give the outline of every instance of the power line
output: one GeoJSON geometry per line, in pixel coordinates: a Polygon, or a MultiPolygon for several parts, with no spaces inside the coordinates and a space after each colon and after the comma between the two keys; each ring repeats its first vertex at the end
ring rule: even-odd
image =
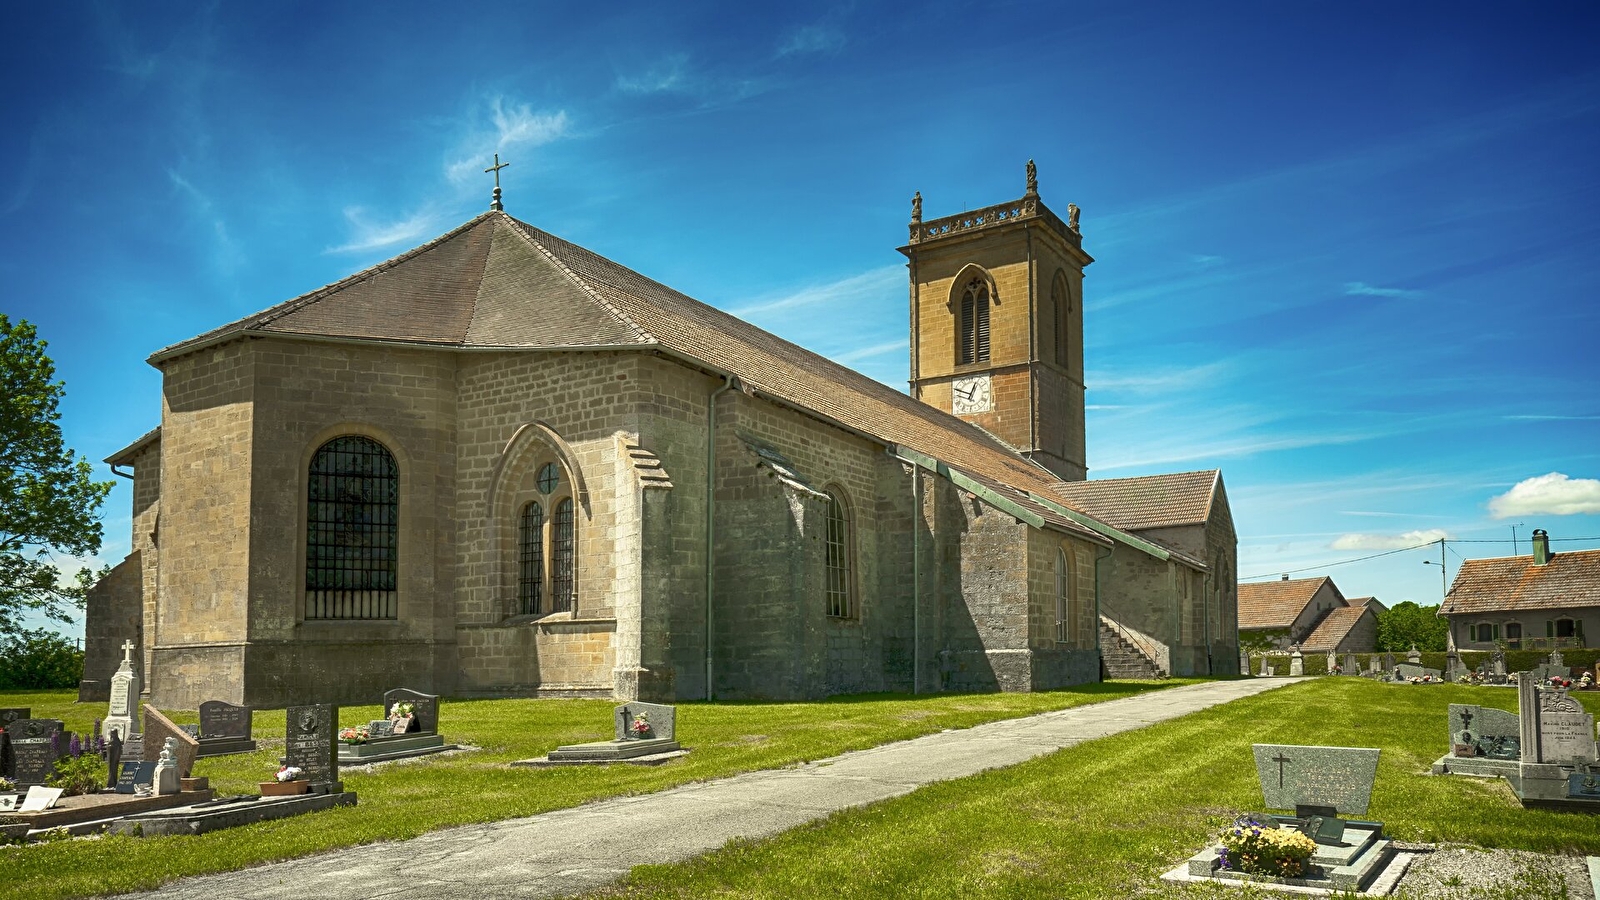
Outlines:
{"type": "MultiPolygon", "coordinates": [[[[1446,539],[1451,543],[1495,543],[1499,544],[1509,542],[1505,539],[1446,539]]],[[[1551,537],[1546,538],[1551,542],[1596,541],[1600,541],[1600,537],[1565,537],[1561,538],[1551,537]]]]}
{"type": "Polygon", "coordinates": [[[1243,577],[1239,581],[1247,581],[1317,570],[1364,561],[1424,548],[1430,548],[1436,545],[1440,541],[1429,541],[1429,542],[1376,554],[1297,569],[1243,577]]]}

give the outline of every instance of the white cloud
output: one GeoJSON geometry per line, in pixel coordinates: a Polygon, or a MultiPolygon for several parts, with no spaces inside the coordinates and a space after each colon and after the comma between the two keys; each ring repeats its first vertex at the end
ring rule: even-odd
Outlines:
{"type": "Polygon", "coordinates": [[[842,364],[849,364],[861,360],[896,352],[902,352],[908,349],[908,340],[900,339],[859,348],[832,356],[833,361],[842,364]]]}
{"type": "Polygon", "coordinates": [[[855,303],[876,304],[883,302],[885,296],[903,295],[905,272],[904,265],[889,265],[828,283],[810,286],[784,296],[755,302],[729,311],[742,319],[761,314],[790,309],[855,303]]]}
{"type": "Polygon", "coordinates": [[[362,207],[349,207],[344,210],[344,214],[352,229],[351,239],[343,245],[329,248],[325,253],[352,253],[369,251],[404,242],[412,242],[430,234],[436,229],[437,215],[431,211],[426,210],[415,213],[405,219],[387,222],[373,222],[362,207]]]}
{"type": "Polygon", "coordinates": [[[788,34],[777,50],[778,57],[810,53],[834,53],[842,49],[846,42],[844,34],[837,29],[826,25],[810,25],[795,29],[788,34]]]}
{"type": "Polygon", "coordinates": [[[531,148],[546,145],[571,134],[572,121],[565,110],[535,112],[529,104],[515,102],[497,94],[485,101],[488,122],[483,123],[476,113],[473,117],[482,124],[470,130],[460,143],[460,156],[445,165],[446,176],[453,184],[480,184],[484,169],[491,164],[493,154],[515,148],[531,148]]]}
{"type": "Polygon", "coordinates": [[[1381,550],[1404,549],[1438,541],[1442,539],[1449,539],[1450,535],[1442,529],[1430,529],[1421,531],[1412,531],[1397,535],[1351,533],[1342,535],[1333,541],[1330,546],[1333,550],[1381,550]]]}
{"type": "Polygon", "coordinates": [[[1413,290],[1374,286],[1364,282],[1357,281],[1344,284],[1344,294],[1351,296],[1369,296],[1391,298],[1406,298],[1420,296],[1422,292],[1413,290]]]}
{"type": "Polygon", "coordinates": [[[675,54],[667,57],[660,65],[646,71],[633,75],[618,75],[615,82],[617,89],[626,93],[639,94],[670,93],[687,91],[690,87],[690,79],[688,75],[688,56],[684,54],[675,54]]]}
{"type": "Polygon", "coordinates": [[[1492,517],[1498,519],[1536,515],[1600,514],[1600,479],[1573,479],[1558,471],[1530,478],[1518,483],[1505,493],[1490,499],[1489,508],[1492,517]]]}

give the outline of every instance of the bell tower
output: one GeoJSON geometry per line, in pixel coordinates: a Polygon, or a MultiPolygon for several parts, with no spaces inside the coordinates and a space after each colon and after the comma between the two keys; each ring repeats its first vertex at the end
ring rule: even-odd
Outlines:
{"type": "Polygon", "coordinates": [[[1026,191],[1020,200],[924,221],[920,191],[913,199],[908,245],[898,249],[910,259],[910,395],[979,426],[1067,481],[1084,480],[1086,471],[1082,319],[1083,269],[1094,260],[1082,250],[1077,206],[1069,203],[1066,223],[1047,208],[1039,196],[1034,162],[1028,161],[1026,191]]]}

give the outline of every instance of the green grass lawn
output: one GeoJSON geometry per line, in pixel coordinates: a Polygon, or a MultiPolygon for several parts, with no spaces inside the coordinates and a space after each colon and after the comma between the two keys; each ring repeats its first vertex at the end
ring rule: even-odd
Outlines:
{"type": "MultiPolygon", "coordinates": [[[[1446,705],[1456,701],[1515,710],[1515,692],[1506,688],[1386,685],[1355,678],[1332,678],[1287,687],[1152,727],[1082,744],[1024,764],[930,787],[759,842],[738,842],[689,863],[638,867],[625,883],[593,894],[604,898],[792,897],[867,898],[1007,898],[1240,897],[1239,892],[1212,886],[1168,886],[1157,877],[1197,851],[1240,812],[1257,811],[1262,800],[1249,745],[1254,742],[1375,747],[1383,749],[1369,818],[1385,822],[1390,836],[1409,841],[1449,842],[1567,854],[1600,855],[1600,822],[1592,815],[1522,809],[1503,782],[1424,775],[1446,748],[1446,705]]],[[[1536,886],[1505,893],[1505,897],[1549,897],[1536,886]]],[[[1600,697],[1579,695],[1590,712],[1600,712],[1600,697]]]]}
{"type": "MultiPolygon", "coordinates": [[[[692,754],[659,767],[612,766],[542,769],[510,768],[509,761],[542,755],[558,745],[611,738],[610,701],[528,700],[445,701],[439,730],[448,741],[479,747],[477,751],[343,770],[345,787],[360,794],[359,805],[197,836],[153,838],[103,838],[0,848],[0,881],[27,886],[30,900],[124,892],[149,888],[181,876],[219,872],[356,844],[412,837],[437,828],[525,816],[617,795],[656,791],[688,782],[789,765],[943,730],[1107,700],[1194,681],[1177,679],[1161,682],[1116,682],[1034,694],[847,696],[814,703],[687,703],[679,706],[678,738],[692,754]]],[[[194,774],[208,777],[219,795],[252,793],[276,771],[284,729],[283,711],[256,711],[253,734],[263,745],[256,753],[198,760],[194,774]]],[[[0,693],[0,706],[31,706],[34,717],[63,719],[70,730],[87,732],[106,704],[75,704],[71,691],[0,693]]],[[[342,707],[341,724],[361,724],[382,715],[377,705],[342,707]]],[[[196,713],[162,710],[179,723],[197,722],[196,713]]]]}

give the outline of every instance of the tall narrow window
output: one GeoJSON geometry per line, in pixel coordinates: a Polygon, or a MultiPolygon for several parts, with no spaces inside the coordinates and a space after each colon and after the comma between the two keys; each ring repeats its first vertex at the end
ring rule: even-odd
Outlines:
{"type": "Polygon", "coordinates": [[[544,514],[540,502],[532,501],[525,505],[520,517],[518,537],[519,551],[518,607],[521,614],[536,614],[541,612],[544,560],[543,538],[544,514]]]}
{"type": "Polygon", "coordinates": [[[960,305],[960,362],[965,364],[990,360],[990,297],[987,284],[981,279],[975,277],[965,289],[960,305]]]}
{"type": "Polygon", "coordinates": [[[314,455],[308,472],[305,619],[392,619],[397,617],[398,469],[393,455],[379,442],[363,436],[342,436],[325,443],[314,455]]]}
{"type": "Polygon", "coordinates": [[[1068,331],[1071,310],[1070,295],[1065,276],[1058,270],[1052,286],[1053,332],[1051,339],[1053,350],[1053,360],[1056,364],[1064,367],[1069,364],[1068,357],[1069,348],[1068,331]]]}
{"type": "Polygon", "coordinates": [[[1071,599],[1071,573],[1066,553],[1058,547],[1055,571],[1055,638],[1057,642],[1068,642],[1072,640],[1071,599]]]}
{"type": "Polygon", "coordinates": [[[552,611],[569,611],[573,609],[575,551],[573,502],[569,497],[559,501],[553,510],[551,536],[551,559],[552,611]]]}
{"type": "Polygon", "coordinates": [[[829,492],[825,526],[825,553],[827,612],[830,617],[848,618],[854,615],[851,587],[851,561],[849,525],[844,506],[837,495],[829,492]]]}

